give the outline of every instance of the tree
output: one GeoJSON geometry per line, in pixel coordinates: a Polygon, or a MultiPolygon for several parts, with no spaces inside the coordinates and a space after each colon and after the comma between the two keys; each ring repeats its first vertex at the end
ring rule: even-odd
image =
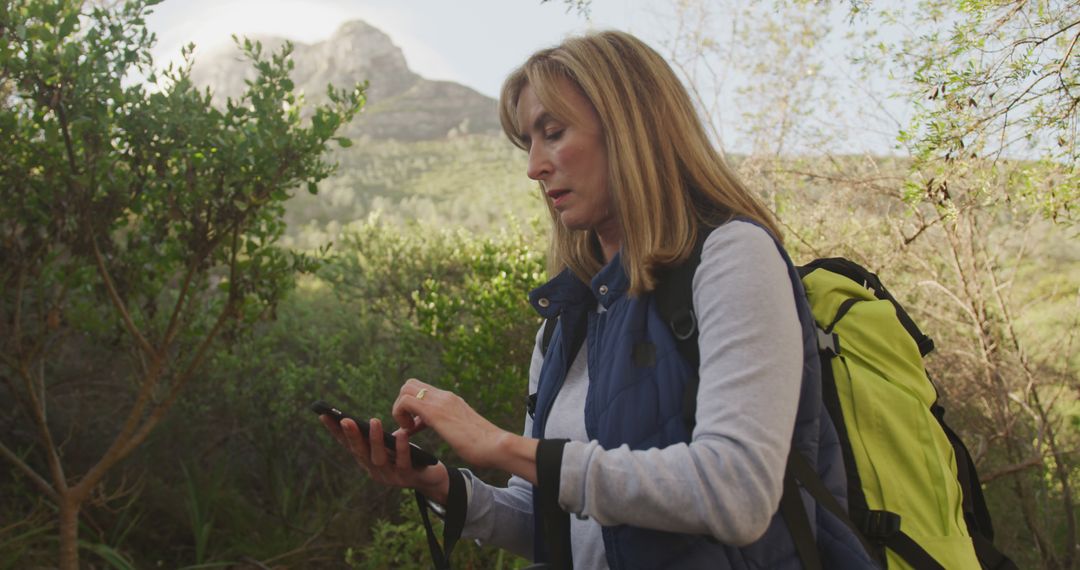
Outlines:
{"type": "Polygon", "coordinates": [[[916,111],[910,125],[900,133],[900,142],[909,148],[919,167],[935,167],[938,181],[947,180],[949,172],[966,169],[950,167],[961,158],[1041,160],[1030,168],[1052,173],[1005,192],[983,193],[983,198],[1027,201],[1052,219],[1075,223],[1077,214],[1075,203],[1080,199],[1080,146],[1076,137],[1080,121],[1080,61],[1077,43],[1080,38],[1080,3],[1073,0],[923,0],[916,7],[852,3],[852,16],[876,22],[881,33],[864,55],[864,61],[876,67],[883,66],[905,80],[906,96],[916,111]]]}
{"type": "Polygon", "coordinates": [[[211,347],[266,315],[291,286],[294,273],[312,269],[315,260],[274,247],[283,230],[283,203],[300,184],[312,191],[334,168],[322,158],[335,134],[364,105],[363,86],[342,92],[328,87],[329,103],[301,118],[302,99],[291,92],[289,44],[266,56],[258,42],[242,41],[243,50],[259,72],[242,97],[215,107],[210,92],[196,89],[189,78],[194,46],[186,47],[182,65],[157,72],[148,53],[154,41],[143,20],[156,0],[129,0],[122,5],[100,6],[78,0],[17,0],[0,4],[0,94],[0,313],[0,394],[17,405],[2,418],[14,428],[0,440],[0,455],[58,508],[59,568],[77,569],[79,512],[88,502],[105,500],[104,481],[109,471],[141,445],[197,375],[211,347]],[[113,417],[82,416],[79,404],[97,399],[117,412],[113,417]],[[85,449],[91,439],[78,437],[93,429],[113,434],[104,449],[85,449]]]}

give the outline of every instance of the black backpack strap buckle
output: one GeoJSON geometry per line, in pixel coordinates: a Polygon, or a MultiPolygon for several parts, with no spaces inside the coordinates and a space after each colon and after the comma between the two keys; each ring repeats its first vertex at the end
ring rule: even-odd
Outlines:
{"type": "Polygon", "coordinates": [[[682,341],[689,339],[697,332],[697,324],[696,315],[693,310],[688,310],[673,317],[668,323],[673,335],[677,340],[682,341]]]}
{"type": "Polygon", "coordinates": [[[884,540],[894,535],[900,531],[901,516],[893,512],[881,510],[869,510],[865,512],[859,525],[866,537],[872,540],[884,540]]]}

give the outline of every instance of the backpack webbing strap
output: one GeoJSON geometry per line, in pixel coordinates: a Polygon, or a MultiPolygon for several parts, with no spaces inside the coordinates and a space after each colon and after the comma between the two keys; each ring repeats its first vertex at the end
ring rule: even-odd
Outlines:
{"type": "Polygon", "coordinates": [[[558,496],[561,477],[561,464],[564,447],[568,440],[562,439],[540,439],[536,454],[537,481],[536,498],[541,520],[541,534],[543,538],[545,550],[544,562],[548,562],[547,568],[563,570],[572,570],[573,566],[570,538],[570,515],[559,507],[558,496]]]}
{"type": "Polygon", "coordinates": [[[447,468],[449,483],[449,489],[444,521],[443,546],[440,546],[430,521],[428,500],[418,489],[414,489],[415,496],[427,536],[429,548],[435,568],[439,570],[449,570],[451,553],[461,535],[464,525],[467,506],[467,494],[463,475],[458,469],[447,468]]]}
{"type": "Polygon", "coordinates": [[[922,570],[945,570],[945,568],[911,538],[899,529],[899,516],[886,511],[866,511],[861,524],[856,525],[843,507],[828,490],[816,472],[803,456],[792,452],[789,456],[788,470],[811,495],[822,506],[849,527],[860,540],[868,552],[874,552],[867,539],[879,542],[895,552],[915,568],[922,570]]]}
{"type": "MultiPolygon", "coordinates": [[[[785,472],[782,495],[779,508],[782,517],[789,528],[797,554],[805,570],[822,570],[822,565],[814,536],[806,510],[802,501],[800,490],[790,466],[785,472]]],[[[789,465],[793,455],[799,455],[793,448],[789,456],[789,465]]]]}
{"type": "Polygon", "coordinates": [[[886,538],[881,539],[887,548],[893,551],[914,568],[930,570],[945,570],[944,566],[939,563],[917,543],[905,533],[898,530],[886,538]]]}
{"type": "Polygon", "coordinates": [[[816,471],[802,455],[793,449],[789,454],[785,478],[791,476],[809,492],[819,506],[823,507],[846,525],[859,540],[868,554],[875,551],[866,541],[862,533],[852,521],[847,511],[832,494],[827,488],[816,471]]]}
{"type": "Polygon", "coordinates": [[[546,355],[548,349],[556,328],[558,321],[558,317],[553,317],[545,319],[544,328],[541,343],[541,355],[546,355]]]}
{"type": "MultiPolygon", "coordinates": [[[[571,335],[569,349],[564,362],[566,369],[564,373],[571,367],[583,343],[588,323],[586,316],[577,321],[577,330],[569,331],[571,335]]],[[[542,357],[546,356],[558,324],[562,322],[561,316],[546,319],[544,325],[540,348],[542,357]]],[[[525,401],[527,413],[531,418],[535,416],[539,393],[528,394],[525,401]]],[[[564,336],[568,331],[563,331],[564,336]]]]}
{"type": "Polygon", "coordinates": [[[930,408],[932,413],[947,437],[954,450],[957,465],[958,477],[963,493],[963,501],[962,505],[966,522],[972,535],[979,534],[992,541],[994,536],[994,532],[988,508],[985,501],[974,463],[968,450],[960,438],[944,420],[945,409],[936,402],[930,408]]]}
{"type": "Polygon", "coordinates": [[[690,375],[687,379],[683,394],[683,419],[688,431],[692,433],[696,422],[696,399],[699,383],[698,368],[700,361],[697,320],[692,304],[693,276],[700,264],[703,245],[713,228],[700,228],[694,248],[688,258],[681,264],[666,269],[658,275],[657,286],[653,293],[659,315],[668,325],[676,339],[677,350],[686,362],[691,366],[690,375]]]}
{"type": "Polygon", "coordinates": [[[953,448],[957,466],[958,478],[963,494],[962,504],[965,521],[972,539],[977,557],[983,568],[990,570],[1016,570],[1016,564],[993,545],[994,530],[973,460],[970,453],[961,439],[944,420],[945,409],[935,402],[930,408],[953,448]]]}
{"type": "MultiPolygon", "coordinates": [[[[821,374],[821,388],[822,400],[839,439],[842,458],[845,466],[856,466],[853,450],[841,407],[832,365],[832,358],[840,353],[818,348],[821,374]]],[[[858,471],[847,467],[846,471],[848,509],[844,513],[865,512],[869,510],[858,471]]],[[[885,554],[880,545],[869,544],[863,541],[868,553],[883,567],[885,567],[885,554]]],[[[811,474],[817,475],[812,469],[804,469],[811,474]]],[[[862,539],[861,531],[856,530],[856,535],[862,539]]],[[[839,339],[833,334],[836,344],[839,345],[839,339]]],[[[848,524],[851,528],[855,529],[854,525],[848,524]]],[[[803,477],[810,476],[804,472],[803,477]]],[[[792,465],[789,460],[789,470],[792,465]]]]}
{"type": "Polygon", "coordinates": [[[987,570],[1018,570],[1018,566],[1002,552],[996,548],[992,542],[985,537],[973,533],[972,538],[977,557],[982,567],[987,570]]]}

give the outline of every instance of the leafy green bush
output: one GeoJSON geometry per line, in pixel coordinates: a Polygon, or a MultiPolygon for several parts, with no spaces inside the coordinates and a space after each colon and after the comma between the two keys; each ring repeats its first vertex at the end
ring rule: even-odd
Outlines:
{"type": "MultiPolygon", "coordinates": [[[[327,399],[359,415],[388,417],[401,383],[412,375],[456,391],[504,428],[517,431],[523,418],[528,362],[539,321],[527,303],[527,291],[544,279],[544,265],[532,227],[515,227],[491,236],[475,236],[463,231],[425,231],[371,222],[358,225],[323,263],[317,275],[304,278],[267,318],[211,356],[205,371],[174,415],[167,419],[127,469],[145,478],[138,498],[129,509],[94,513],[102,530],[93,534],[95,541],[129,557],[136,567],[231,563],[253,560],[297,567],[346,567],[346,549],[351,549],[351,563],[365,567],[428,567],[427,547],[411,495],[371,484],[344,451],[326,435],[307,407],[313,399],[327,399]],[[156,522],[121,534],[122,522],[135,516],[156,522]]],[[[509,555],[463,543],[455,559],[480,568],[512,566],[509,555]]],[[[453,466],[457,460],[432,434],[420,434],[419,441],[453,466]]],[[[480,473],[496,483],[506,474],[480,473]]]]}

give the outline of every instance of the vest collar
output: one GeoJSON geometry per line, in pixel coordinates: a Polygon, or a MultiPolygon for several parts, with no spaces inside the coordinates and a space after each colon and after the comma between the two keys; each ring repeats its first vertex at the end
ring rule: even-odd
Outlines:
{"type": "Polygon", "coordinates": [[[529,293],[529,300],[539,315],[546,319],[556,317],[566,309],[579,309],[585,306],[593,306],[598,302],[606,308],[624,295],[629,286],[629,280],[621,265],[621,251],[594,276],[589,285],[585,284],[568,269],[563,270],[559,275],[529,293]]]}
{"type": "Polygon", "coordinates": [[[556,317],[568,308],[580,309],[591,297],[589,288],[575,276],[571,270],[565,269],[554,278],[529,293],[529,301],[540,316],[547,319],[556,317]]]}
{"type": "Polygon", "coordinates": [[[591,281],[590,288],[596,301],[607,309],[617,300],[623,296],[629,287],[629,280],[623,268],[620,251],[614,256],[612,260],[597,273],[591,281]]]}

